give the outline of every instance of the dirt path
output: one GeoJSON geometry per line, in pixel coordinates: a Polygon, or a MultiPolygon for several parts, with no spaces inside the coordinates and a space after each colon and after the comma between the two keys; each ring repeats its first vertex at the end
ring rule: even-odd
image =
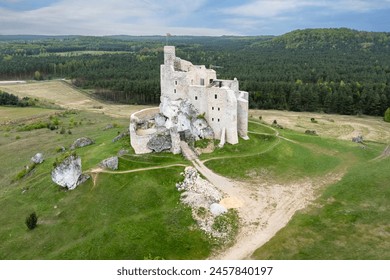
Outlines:
{"type": "Polygon", "coordinates": [[[185,167],[188,165],[182,164],[170,164],[172,165],[158,166],[148,167],[136,169],[120,171],[113,171],[104,169],[99,167],[89,170],[88,169],[85,173],[91,174],[91,175],[93,182],[93,187],[97,186],[96,185],[97,178],[100,173],[117,174],[124,174],[144,171],[151,170],[161,169],[173,167],[185,167]]]}
{"type": "Polygon", "coordinates": [[[311,181],[309,179],[294,183],[281,185],[282,184],[258,183],[262,179],[254,180],[251,182],[240,182],[227,179],[213,172],[199,162],[194,162],[197,169],[211,182],[227,195],[220,203],[228,209],[233,208],[237,209],[241,220],[241,227],[235,244],[225,251],[219,252],[209,258],[212,259],[231,260],[248,259],[252,255],[254,251],[263,245],[268,241],[281,229],[286,226],[296,211],[304,208],[315,199],[316,190],[325,185],[331,184],[341,179],[342,175],[338,174],[330,174],[323,178],[311,181]]]}
{"type": "Polygon", "coordinates": [[[390,145],[388,145],[381,154],[382,155],[380,155],[377,157],[371,160],[372,161],[381,160],[386,158],[390,156],[390,145]]]}

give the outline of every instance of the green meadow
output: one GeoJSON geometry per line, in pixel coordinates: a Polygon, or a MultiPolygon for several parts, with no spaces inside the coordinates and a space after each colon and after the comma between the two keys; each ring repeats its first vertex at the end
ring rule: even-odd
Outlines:
{"type": "MultiPolygon", "coordinates": [[[[191,215],[191,210],[180,203],[180,194],[174,185],[182,179],[183,166],[192,164],[179,155],[165,153],[142,155],[135,155],[129,144],[128,137],[112,143],[113,138],[128,128],[128,118],[113,118],[105,114],[83,111],[50,110],[42,108],[15,108],[0,107],[1,116],[7,116],[7,122],[2,122],[0,130],[0,204],[3,210],[0,220],[0,259],[206,259],[217,249],[221,249],[221,245],[198,229],[191,215]],[[100,161],[115,154],[123,148],[129,151],[119,159],[119,170],[115,173],[99,173],[73,191],[67,191],[55,185],[51,180],[50,174],[54,162],[62,155],[61,147],[69,148],[74,140],[84,135],[96,141],[93,145],[75,150],[81,156],[83,169],[87,173],[98,166],[100,161]],[[24,176],[20,176],[26,165],[31,165],[30,158],[37,152],[43,153],[46,160],[24,176]],[[38,224],[34,230],[28,230],[24,220],[31,212],[37,212],[38,224]],[[55,124],[58,129],[40,128],[39,123],[55,124]],[[152,170],[140,170],[151,167],[159,167],[152,170]],[[111,124],[112,129],[104,129],[111,124]],[[20,129],[27,126],[32,129],[20,129]]],[[[267,124],[252,120],[249,124],[249,140],[242,140],[236,145],[226,145],[200,157],[210,169],[224,176],[239,180],[258,180],[280,183],[308,178],[325,178],[329,174],[343,174],[342,179],[333,185],[322,187],[316,201],[309,207],[296,213],[288,225],[277,233],[269,242],[255,252],[251,258],[258,259],[390,259],[390,210],[388,204],[390,193],[389,158],[374,160],[386,147],[385,143],[367,142],[365,146],[348,141],[318,136],[312,136],[287,129],[276,129],[267,124]]]]}

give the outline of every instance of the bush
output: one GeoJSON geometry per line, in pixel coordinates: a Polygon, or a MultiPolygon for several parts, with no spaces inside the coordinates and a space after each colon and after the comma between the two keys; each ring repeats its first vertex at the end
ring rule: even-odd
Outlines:
{"type": "Polygon", "coordinates": [[[37,225],[38,218],[35,212],[31,213],[26,219],[25,222],[28,228],[29,229],[31,230],[35,228],[37,225]]]}
{"type": "Polygon", "coordinates": [[[314,123],[318,123],[318,122],[315,118],[311,118],[311,122],[314,123]]]}
{"type": "Polygon", "coordinates": [[[384,117],[384,121],[389,122],[390,122],[390,106],[385,112],[384,117]]]}

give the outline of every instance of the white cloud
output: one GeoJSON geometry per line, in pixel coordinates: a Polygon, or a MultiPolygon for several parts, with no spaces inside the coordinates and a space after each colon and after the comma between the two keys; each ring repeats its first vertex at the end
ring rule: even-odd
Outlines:
{"type": "Polygon", "coordinates": [[[63,0],[48,6],[28,11],[13,11],[0,8],[0,34],[52,34],[54,35],[65,34],[98,35],[120,34],[143,35],[153,35],[164,34],[168,32],[175,34],[221,35],[229,32],[223,29],[203,28],[186,28],[180,26],[180,19],[183,19],[203,6],[207,0],[169,0],[165,1],[153,0],[63,0]]]}
{"type": "Polygon", "coordinates": [[[317,0],[319,1],[311,0],[255,0],[246,4],[234,7],[230,7],[222,10],[223,13],[230,15],[244,17],[242,16],[251,17],[270,18],[281,15],[295,13],[307,8],[315,8],[320,12],[324,10],[335,12],[339,11],[342,12],[364,12],[386,8],[390,8],[390,0],[317,0]]]}

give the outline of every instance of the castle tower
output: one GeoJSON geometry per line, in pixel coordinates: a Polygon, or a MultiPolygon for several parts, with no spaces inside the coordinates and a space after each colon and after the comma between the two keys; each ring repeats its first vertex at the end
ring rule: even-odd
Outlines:
{"type": "Polygon", "coordinates": [[[174,66],[174,62],[176,57],[175,52],[175,47],[173,46],[164,46],[164,64],[167,65],[174,66]]]}

